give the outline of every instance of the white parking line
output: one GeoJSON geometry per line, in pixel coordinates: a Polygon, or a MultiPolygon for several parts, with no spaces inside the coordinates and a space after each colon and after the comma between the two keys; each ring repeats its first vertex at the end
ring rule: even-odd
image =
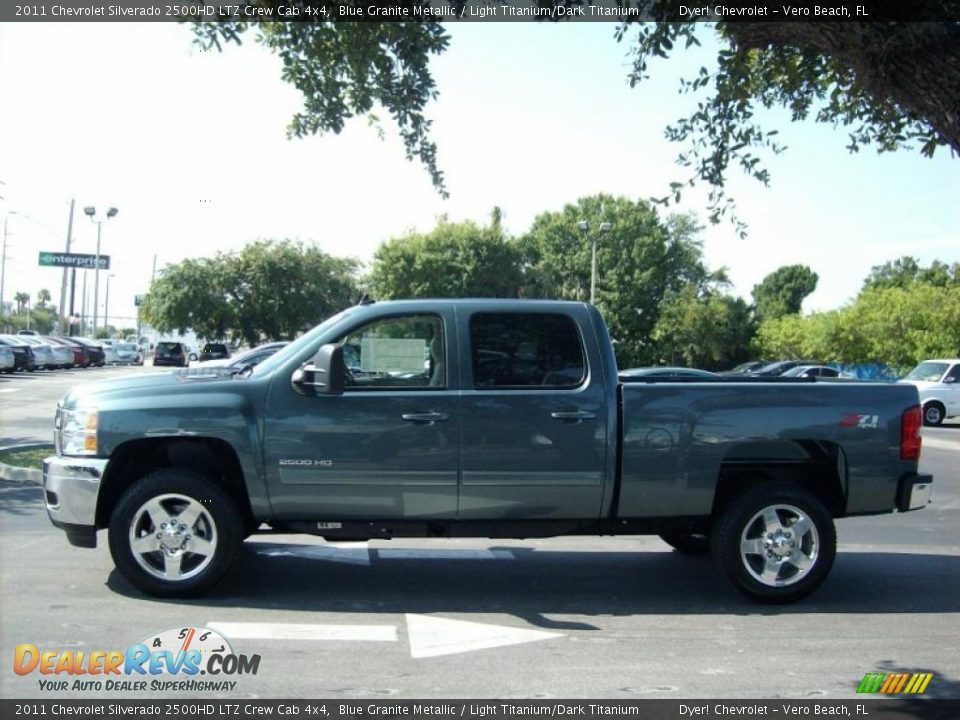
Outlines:
{"type": "Polygon", "coordinates": [[[0,393],[11,393],[20,390],[20,388],[3,388],[5,389],[0,389],[0,393]]]}
{"type": "Polygon", "coordinates": [[[376,642],[397,642],[397,626],[389,625],[343,625],[319,624],[250,623],[221,622],[206,622],[206,627],[221,633],[228,639],[306,640],[313,641],[353,641],[376,642]]]}

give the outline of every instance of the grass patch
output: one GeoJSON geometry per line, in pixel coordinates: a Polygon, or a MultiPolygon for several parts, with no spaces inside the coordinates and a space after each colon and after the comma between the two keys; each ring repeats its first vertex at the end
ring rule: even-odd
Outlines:
{"type": "Polygon", "coordinates": [[[0,452],[0,462],[9,465],[33,469],[42,469],[42,461],[53,453],[53,446],[37,447],[4,451],[0,452]]]}

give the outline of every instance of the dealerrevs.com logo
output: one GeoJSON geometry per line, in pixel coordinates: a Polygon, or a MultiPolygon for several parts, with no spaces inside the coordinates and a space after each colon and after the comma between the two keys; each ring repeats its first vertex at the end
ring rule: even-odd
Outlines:
{"type": "Polygon", "coordinates": [[[39,689],[43,691],[113,691],[130,692],[153,691],[187,692],[233,691],[238,682],[227,678],[240,675],[257,675],[261,658],[258,654],[249,655],[237,654],[227,640],[216,631],[200,627],[167,629],[123,650],[102,650],[48,649],[29,643],[19,644],[15,647],[13,669],[20,676],[38,675],[39,689]]]}

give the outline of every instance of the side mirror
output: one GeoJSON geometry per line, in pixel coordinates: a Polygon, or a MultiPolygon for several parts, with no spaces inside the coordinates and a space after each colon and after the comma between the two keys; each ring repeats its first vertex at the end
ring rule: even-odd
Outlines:
{"type": "Polygon", "coordinates": [[[954,383],[956,382],[956,378],[952,377],[945,377],[942,382],[945,383],[954,383]]]}
{"type": "Polygon", "coordinates": [[[346,373],[342,346],[335,344],[328,344],[321,347],[310,361],[296,371],[291,379],[294,389],[302,394],[317,394],[338,395],[343,393],[346,373]]]}

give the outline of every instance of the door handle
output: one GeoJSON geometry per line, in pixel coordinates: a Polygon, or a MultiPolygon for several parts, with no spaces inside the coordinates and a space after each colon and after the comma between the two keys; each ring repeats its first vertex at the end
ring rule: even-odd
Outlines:
{"type": "Polygon", "coordinates": [[[596,414],[588,411],[558,411],[550,413],[552,418],[564,421],[572,421],[579,422],[583,420],[594,419],[596,418],[596,414]]]}
{"type": "Polygon", "coordinates": [[[449,415],[445,413],[431,412],[426,413],[405,413],[401,415],[402,420],[410,422],[426,424],[433,424],[437,422],[449,420],[449,415]]]}

